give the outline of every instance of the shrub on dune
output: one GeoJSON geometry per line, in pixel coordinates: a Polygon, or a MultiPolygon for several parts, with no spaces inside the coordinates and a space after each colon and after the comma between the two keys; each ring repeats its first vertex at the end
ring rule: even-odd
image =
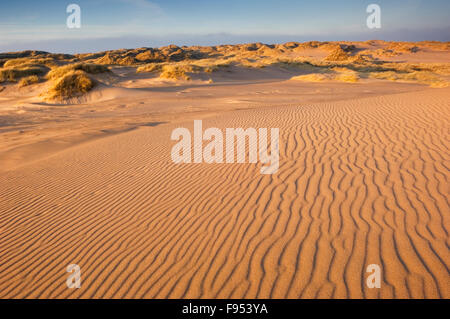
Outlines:
{"type": "Polygon", "coordinates": [[[259,58],[258,57],[254,58],[250,58],[242,57],[243,58],[238,58],[234,59],[234,60],[238,66],[239,65],[248,68],[264,68],[274,62],[272,61],[267,61],[267,59],[259,58]]]}
{"type": "Polygon", "coordinates": [[[160,72],[162,69],[163,63],[151,63],[138,67],[136,71],[137,72],[139,73],[144,72],[160,72]]]}
{"type": "Polygon", "coordinates": [[[87,73],[81,70],[73,70],[75,71],[70,71],[64,74],[61,78],[57,79],[54,83],[49,89],[47,93],[47,99],[54,100],[62,100],[70,98],[79,96],[88,92],[95,86],[95,82],[87,75],[87,73]]]}
{"type": "Polygon", "coordinates": [[[339,46],[338,45],[325,59],[325,61],[343,61],[348,60],[350,56],[339,46]]]}
{"type": "Polygon", "coordinates": [[[353,83],[357,82],[359,79],[357,72],[344,67],[335,67],[329,70],[323,72],[326,73],[313,73],[297,76],[292,77],[291,80],[294,80],[308,82],[314,82],[333,81],[333,80],[342,82],[353,83]],[[333,71],[334,73],[330,72],[333,71]]]}
{"type": "Polygon", "coordinates": [[[408,53],[415,53],[419,51],[419,49],[414,43],[402,42],[393,42],[389,44],[386,49],[388,50],[392,50],[393,52],[408,53]]]}
{"type": "MultiPolygon", "coordinates": [[[[232,62],[228,59],[225,59],[219,58],[217,59],[204,59],[196,61],[194,65],[197,69],[197,71],[200,71],[208,73],[216,72],[222,68],[226,68],[231,66],[232,62]]],[[[194,72],[196,72],[195,69],[194,72]]]]}
{"type": "Polygon", "coordinates": [[[162,69],[164,71],[179,71],[187,73],[198,73],[204,71],[204,68],[194,64],[175,64],[171,65],[164,65],[162,69]]]}
{"type": "Polygon", "coordinates": [[[415,70],[418,71],[428,71],[437,74],[446,76],[450,75],[450,63],[420,63],[415,65],[414,66],[415,70]]]}
{"type": "Polygon", "coordinates": [[[50,58],[32,58],[24,57],[26,58],[21,58],[11,59],[6,61],[3,66],[6,68],[12,68],[12,67],[16,68],[20,66],[22,67],[29,66],[42,66],[53,67],[57,65],[54,59],[50,58]]]}
{"type": "Polygon", "coordinates": [[[195,64],[185,63],[170,64],[166,63],[151,63],[138,67],[136,71],[138,73],[146,72],[153,73],[159,73],[160,78],[177,80],[181,79],[185,80],[189,80],[191,78],[185,73],[199,73],[201,72],[210,73],[218,71],[220,67],[230,66],[224,63],[213,63],[209,61],[201,62],[195,64]]]}
{"type": "Polygon", "coordinates": [[[30,75],[32,76],[28,76],[21,79],[18,84],[20,86],[18,87],[22,87],[37,83],[39,82],[39,77],[35,75],[30,75]]]}
{"type": "Polygon", "coordinates": [[[439,88],[447,87],[450,83],[428,71],[415,71],[410,73],[404,74],[401,75],[400,79],[408,81],[414,81],[425,84],[429,85],[430,87],[439,88]]]}
{"type": "Polygon", "coordinates": [[[96,74],[109,72],[109,70],[107,66],[95,64],[86,64],[80,63],[82,64],[75,64],[74,70],[81,70],[88,73],[92,74],[96,74]]]}
{"type": "Polygon", "coordinates": [[[350,69],[343,67],[335,67],[331,69],[336,72],[338,72],[337,73],[334,78],[336,80],[342,82],[353,83],[358,82],[359,78],[358,73],[350,69]]]}
{"type": "Polygon", "coordinates": [[[163,79],[178,80],[191,80],[190,76],[185,73],[198,73],[202,71],[208,72],[204,68],[196,65],[190,64],[176,64],[156,63],[152,63],[139,67],[136,72],[154,72],[159,73],[159,77],[163,79]]]}
{"type": "Polygon", "coordinates": [[[359,54],[356,55],[350,58],[351,60],[351,62],[359,64],[364,64],[368,63],[372,59],[371,56],[370,56],[359,54]]]}
{"type": "Polygon", "coordinates": [[[338,73],[335,77],[336,80],[341,82],[354,83],[358,82],[359,78],[359,76],[355,73],[340,73],[339,75],[338,73]]]}
{"type": "Polygon", "coordinates": [[[22,78],[25,77],[35,75],[42,75],[46,73],[48,69],[44,67],[34,66],[30,67],[10,68],[6,68],[0,69],[0,82],[16,82],[22,78]]]}
{"type": "Polygon", "coordinates": [[[116,64],[116,60],[118,60],[111,55],[112,54],[106,53],[105,55],[96,59],[95,62],[98,64],[105,64],[109,65],[116,64]]]}
{"type": "Polygon", "coordinates": [[[186,74],[186,68],[175,66],[169,65],[167,65],[162,68],[162,72],[160,73],[159,77],[163,79],[178,80],[191,80],[190,76],[186,74]]]}
{"type": "Polygon", "coordinates": [[[124,57],[117,60],[117,64],[127,66],[128,66],[134,65],[139,62],[133,57],[129,56],[125,57],[124,57]]]}
{"type": "Polygon", "coordinates": [[[397,73],[393,71],[387,71],[383,72],[371,72],[369,75],[370,78],[376,79],[380,79],[394,81],[398,79],[397,73]]]}
{"type": "Polygon", "coordinates": [[[58,67],[53,69],[47,74],[47,78],[52,80],[55,79],[60,78],[65,75],[74,71],[78,70],[83,71],[87,73],[94,74],[109,72],[108,66],[96,64],[81,63],[77,63],[75,64],[70,64],[58,67]]]}
{"type": "Polygon", "coordinates": [[[402,72],[387,71],[385,72],[371,72],[369,75],[370,78],[387,80],[394,81],[400,81],[415,82],[429,85],[430,87],[437,88],[443,88],[449,86],[449,82],[429,71],[424,71],[402,72]]]}
{"type": "Polygon", "coordinates": [[[312,73],[310,74],[309,74],[297,76],[292,77],[291,80],[301,81],[308,82],[322,82],[330,79],[324,74],[316,73],[312,73]]]}

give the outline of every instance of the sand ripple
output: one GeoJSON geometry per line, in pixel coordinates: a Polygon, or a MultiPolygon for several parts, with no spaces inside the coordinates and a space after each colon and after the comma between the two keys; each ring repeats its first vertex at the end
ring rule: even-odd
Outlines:
{"type": "Polygon", "coordinates": [[[230,298],[450,298],[450,232],[449,185],[450,154],[448,89],[442,89],[338,102],[239,111],[203,120],[204,127],[280,127],[280,168],[276,176],[261,175],[257,164],[198,164],[176,165],[170,161],[170,133],[174,126],[147,127],[74,147],[46,159],[0,175],[0,297],[5,298],[230,298]],[[370,289],[365,286],[367,264],[380,264],[383,272],[381,289],[370,289]],[[79,264],[82,274],[82,289],[66,288],[66,266],[72,263],[79,264]]]}

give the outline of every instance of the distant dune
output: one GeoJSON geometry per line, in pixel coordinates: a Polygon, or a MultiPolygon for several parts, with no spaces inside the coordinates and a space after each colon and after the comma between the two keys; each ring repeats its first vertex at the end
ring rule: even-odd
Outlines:
{"type": "Polygon", "coordinates": [[[184,47],[146,48],[74,55],[63,55],[32,51],[0,54],[0,194],[0,298],[450,298],[450,172],[450,86],[450,43],[429,42],[403,43],[372,41],[365,42],[222,45],[215,47],[184,47]],[[192,128],[194,119],[202,119],[204,128],[280,128],[280,156],[278,173],[271,175],[260,175],[260,164],[175,164],[171,159],[171,132],[178,127],[192,128]],[[69,289],[66,285],[68,264],[78,264],[81,269],[81,289],[69,289]],[[368,264],[381,266],[381,288],[369,288],[366,284],[368,264]]]}
{"type": "Polygon", "coordinates": [[[160,78],[171,80],[191,80],[193,74],[216,72],[232,66],[248,68],[264,68],[269,66],[294,69],[302,74],[302,80],[332,79],[355,82],[362,78],[371,78],[419,82],[435,87],[447,87],[450,70],[448,63],[436,63],[440,60],[447,62],[450,43],[432,42],[433,41],[415,43],[375,41],[357,42],[323,42],[313,41],[304,43],[291,42],[278,45],[270,45],[259,43],[239,45],[226,45],[206,47],[180,47],[173,45],[156,49],[152,48],[126,49],[95,53],[70,55],[66,54],[55,54],[39,51],[29,51],[6,53],[0,53],[0,83],[12,83],[19,82],[20,87],[48,80],[52,82],[41,93],[42,100],[74,103],[74,98],[84,94],[93,88],[96,83],[104,83],[104,79],[96,78],[94,74],[103,73],[109,70],[101,65],[115,66],[129,66],[136,67],[136,72],[150,72],[158,74],[160,78]],[[354,76],[335,76],[331,74],[345,71],[352,72],[354,76]],[[430,57],[434,59],[433,63],[426,63],[430,57]]]}

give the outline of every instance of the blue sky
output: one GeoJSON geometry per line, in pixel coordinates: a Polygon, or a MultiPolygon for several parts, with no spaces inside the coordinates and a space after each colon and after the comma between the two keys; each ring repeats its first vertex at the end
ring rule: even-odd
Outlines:
{"type": "Polygon", "coordinates": [[[450,41],[450,23],[448,17],[450,10],[450,0],[350,0],[346,1],[332,0],[303,1],[299,0],[223,0],[219,1],[211,0],[76,0],[66,1],[56,0],[22,1],[0,1],[0,52],[30,49],[44,50],[55,52],[90,52],[111,49],[140,47],[145,46],[156,47],[169,44],[186,45],[209,45],[225,43],[261,42],[272,43],[291,41],[326,40],[362,40],[375,39],[412,41],[429,40],[450,41]],[[372,3],[380,4],[382,29],[368,29],[366,25],[366,6],[372,3]],[[68,29],[66,25],[66,6],[71,3],[77,3],[81,8],[81,19],[82,27],[78,29],[68,29]]]}

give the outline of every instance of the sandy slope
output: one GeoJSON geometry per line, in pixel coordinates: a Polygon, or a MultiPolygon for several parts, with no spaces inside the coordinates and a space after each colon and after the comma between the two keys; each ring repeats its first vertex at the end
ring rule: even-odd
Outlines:
{"type": "MultiPolygon", "coordinates": [[[[351,298],[395,297],[400,298],[450,298],[449,268],[450,264],[449,153],[449,89],[428,89],[424,91],[298,106],[282,106],[236,111],[205,119],[203,127],[280,127],[280,169],[275,176],[260,175],[258,164],[172,164],[170,157],[172,123],[146,127],[72,147],[45,159],[0,175],[0,297],[117,298],[237,297],[310,298],[320,297],[351,298]],[[379,264],[383,271],[381,289],[368,289],[365,284],[367,264],[379,264]],[[78,264],[82,272],[82,289],[66,288],[66,266],[73,263],[78,264]]],[[[179,126],[193,127],[191,120],[179,126]]]]}

